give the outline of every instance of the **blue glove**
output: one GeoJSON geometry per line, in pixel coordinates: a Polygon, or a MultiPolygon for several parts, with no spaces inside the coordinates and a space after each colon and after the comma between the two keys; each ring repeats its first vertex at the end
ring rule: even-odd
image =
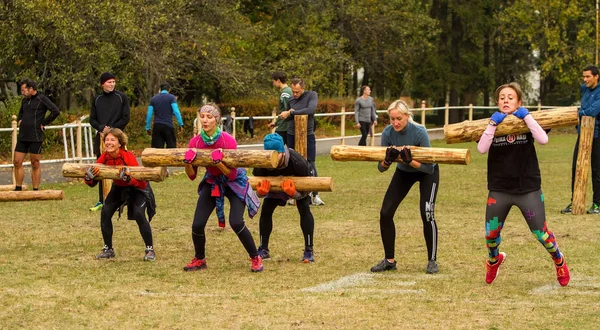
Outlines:
{"type": "Polygon", "coordinates": [[[523,118],[529,114],[529,113],[528,109],[524,107],[519,107],[513,114],[517,117],[521,119],[525,119],[523,118]]]}
{"type": "Polygon", "coordinates": [[[503,113],[499,111],[496,111],[491,117],[491,121],[495,123],[495,125],[497,125],[501,123],[507,115],[508,114],[503,113]]]}

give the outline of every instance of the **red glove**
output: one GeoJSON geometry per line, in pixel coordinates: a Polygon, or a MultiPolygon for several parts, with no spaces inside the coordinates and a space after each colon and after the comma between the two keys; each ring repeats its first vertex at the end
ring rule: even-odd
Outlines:
{"type": "Polygon", "coordinates": [[[222,149],[219,148],[212,151],[211,156],[212,159],[214,164],[217,164],[222,161],[223,157],[223,154],[222,149]]]}
{"type": "Polygon", "coordinates": [[[197,155],[197,153],[195,149],[190,148],[190,149],[187,150],[184,157],[184,162],[188,164],[191,164],[195,159],[197,155]]]}
{"type": "Polygon", "coordinates": [[[284,191],[288,196],[292,197],[296,194],[296,190],[295,186],[294,181],[290,179],[285,179],[281,184],[281,186],[284,191]]]}
{"type": "Polygon", "coordinates": [[[269,193],[271,185],[269,181],[267,180],[262,180],[258,182],[256,186],[256,189],[258,196],[262,197],[266,195],[269,193]]]}

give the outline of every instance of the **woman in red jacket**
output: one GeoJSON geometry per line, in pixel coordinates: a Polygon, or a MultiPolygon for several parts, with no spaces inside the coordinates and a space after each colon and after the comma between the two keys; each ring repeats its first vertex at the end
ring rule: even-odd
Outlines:
{"type": "MultiPolygon", "coordinates": [[[[107,259],[116,257],[112,243],[113,228],[112,223],[112,217],[118,209],[121,215],[122,206],[128,204],[128,219],[136,221],[145,244],[145,252],[144,261],[155,261],[152,233],[150,223],[155,213],[155,198],[148,182],[138,180],[132,177],[127,166],[139,166],[135,155],[124,149],[129,139],[119,128],[111,128],[103,134],[104,152],[96,161],[100,164],[120,166],[119,179],[114,179],[112,187],[106,198],[101,213],[101,227],[104,245],[101,253],[97,255],[95,259],[107,259]],[[145,217],[148,212],[148,218],[145,217]]],[[[85,181],[91,188],[99,182],[94,180],[100,171],[97,167],[91,165],[85,176],[85,181]]]]}

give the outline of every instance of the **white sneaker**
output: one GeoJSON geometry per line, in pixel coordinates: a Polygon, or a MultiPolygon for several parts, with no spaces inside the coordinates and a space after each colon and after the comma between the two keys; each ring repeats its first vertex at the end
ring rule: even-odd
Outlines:
{"type": "Polygon", "coordinates": [[[317,195],[312,197],[312,204],[315,205],[325,205],[325,203],[320,199],[319,195],[317,195]]]}
{"type": "Polygon", "coordinates": [[[292,206],[296,205],[296,201],[295,200],[290,198],[289,200],[288,198],[287,205],[292,205],[292,206]]]}

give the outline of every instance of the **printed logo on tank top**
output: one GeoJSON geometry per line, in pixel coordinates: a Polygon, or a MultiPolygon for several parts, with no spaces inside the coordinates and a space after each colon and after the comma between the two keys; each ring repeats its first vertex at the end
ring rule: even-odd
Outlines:
{"type": "Polygon", "coordinates": [[[515,145],[526,144],[527,142],[527,135],[525,134],[510,134],[505,136],[495,137],[492,145],[497,147],[500,146],[515,145]]]}

